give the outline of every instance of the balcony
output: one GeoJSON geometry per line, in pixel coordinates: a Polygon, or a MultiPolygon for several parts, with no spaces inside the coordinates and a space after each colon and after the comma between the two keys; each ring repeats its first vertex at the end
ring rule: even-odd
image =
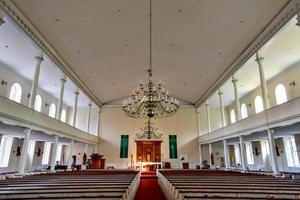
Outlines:
{"type": "Polygon", "coordinates": [[[71,138],[77,140],[91,144],[97,143],[98,137],[89,134],[85,132],[73,127],[68,124],[52,118],[45,114],[36,111],[31,109],[30,108],[0,96],[0,119],[1,121],[20,126],[28,127],[37,130],[42,131],[49,134],[54,134],[63,137],[71,138]]]}
{"type": "Polygon", "coordinates": [[[199,143],[202,144],[214,142],[229,138],[236,137],[241,134],[245,135],[253,133],[259,131],[265,130],[268,128],[273,128],[281,126],[285,126],[293,124],[300,121],[300,96],[287,102],[273,107],[269,109],[251,116],[222,128],[216,130],[204,135],[200,135],[198,138],[199,143]]]}

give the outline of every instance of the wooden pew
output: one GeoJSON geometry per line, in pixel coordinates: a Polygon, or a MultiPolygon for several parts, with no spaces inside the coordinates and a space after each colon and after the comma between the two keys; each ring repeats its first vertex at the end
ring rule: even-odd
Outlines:
{"type": "Polygon", "coordinates": [[[170,199],[237,199],[266,199],[270,198],[285,199],[300,199],[300,182],[295,181],[293,180],[276,178],[272,176],[249,174],[245,174],[237,172],[232,172],[208,170],[160,170],[158,174],[159,183],[167,198],[170,199]]]}
{"type": "Polygon", "coordinates": [[[139,184],[139,180],[140,172],[126,170],[120,171],[116,170],[112,171],[102,170],[103,171],[88,170],[83,171],[69,172],[62,172],[51,174],[45,174],[29,176],[19,179],[9,179],[4,181],[0,181],[0,199],[88,199],[92,198],[105,199],[134,199],[135,193],[139,184]]]}

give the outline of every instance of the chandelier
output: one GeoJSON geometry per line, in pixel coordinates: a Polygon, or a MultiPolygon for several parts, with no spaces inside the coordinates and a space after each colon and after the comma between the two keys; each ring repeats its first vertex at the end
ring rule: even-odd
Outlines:
{"type": "Polygon", "coordinates": [[[149,118],[147,123],[144,124],[147,125],[143,128],[140,128],[139,134],[138,132],[136,135],[137,139],[162,139],[162,135],[164,134],[160,133],[158,128],[151,126],[154,124],[150,122],[150,118],[149,118]]]}
{"type": "Polygon", "coordinates": [[[123,102],[122,109],[127,116],[134,118],[140,118],[144,119],[149,118],[162,118],[169,117],[175,114],[179,108],[179,104],[177,99],[170,96],[168,90],[165,89],[160,80],[157,85],[152,78],[152,11],[151,0],[150,1],[150,38],[149,43],[150,51],[149,60],[148,79],[144,85],[141,80],[141,84],[135,89],[134,87],[132,96],[127,99],[123,102]]]}

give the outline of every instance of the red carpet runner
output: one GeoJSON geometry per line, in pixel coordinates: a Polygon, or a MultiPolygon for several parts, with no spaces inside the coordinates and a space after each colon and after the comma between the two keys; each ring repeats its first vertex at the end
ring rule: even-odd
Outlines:
{"type": "Polygon", "coordinates": [[[145,172],[141,174],[140,183],[140,184],[135,197],[135,200],[164,200],[166,199],[158,184],[158,181],[155,173],[145,173],[145,172]]]}

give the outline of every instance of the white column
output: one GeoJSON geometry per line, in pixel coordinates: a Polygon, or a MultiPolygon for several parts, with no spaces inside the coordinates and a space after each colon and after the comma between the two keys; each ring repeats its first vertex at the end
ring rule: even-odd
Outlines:
{"type": "Polygon", "coordinates": [[[24,138],[22,147],[20,159],[19,163],[18,174],[20,174],[20,175],[24,174],[24,172],[26,164],[28,152],[29,144],[30,140],[31,130],[25,130],[25,138],[24,138]]]}
{"type": "Polygon", "coordinates": [[[78,102],[79,89],[77,88],[74,93],[75,95],[74,110],[73,117],[72,126],[75,127],[76,127],[77,110],[78,102]]]}
{"type": "Polygon", "coordinates": [[[200,166],[202,166],[202,151],[201,144],[199,144],[199,156],[200,166]]]}
{"type": "Polygon", "coordinates": [[[59,120],[60,120],[61,116],[63,102],[64,92],[64,88],[66,80],[66,75],[65,75],[59,80],[61,80],[60,95],[58,103],[58,107],[56,119],[59,120]]]}
{"type": "Polygon", "coordinates": [[[198,108],[196,109],[197,115],[197,123],[198,127],[197,125],[198,129],[198,136],[202,135],[201,134],[200,120],[200,109],[198,108]]]}
{"type": "Polygon", "coordinates": [[[259,56],[258,51],[256,54],[256,62],[258,63],[260,79],[262,92],[263,99],[264,105],[264,109],[266,109],[270,108],[269,100],[268,95],[267,85],[265,77],[265,73],[263,67],[262,61],[264,58],[259,56]]]}
{"type": "Polygon", "coordinates": [[[225,127],[226,126],[225,117],[224,109],[223,100],[223,92],[220,90],[218,90],[219,99],[220,109],[220,113],[221,117],[222,127],[225,127]]]}
{"type": "Polygon", "coordinates": [[[70,171],[72,170],[72,166],[73,158],[72,159],[73,151],[74,141],[72,138],[69,146],[69,147],[68,163],[67,170],[70,171]]]}
{"type": "Polygon", "coordinates": [[[237,81],[238,81],[234,76],[233,74],[232,79],[232,81],[234,89],[235,100],[236,112],[237,121],[241,120],[240,104],[239,99],[239,94],[237,86],[237,81]]]}
{"type": "Polygon", "coordinates": [[[241,161],[242,167],[242,171],[245,172],[247,171],[247,167],[246,163],[245,152],[244,139],[242,135],[239,136],[240,144],[240,151],[241,161]]]}
{"type": "Polygon", "coordinates": [[[100,141],[100,121],[101,117],[100,119],[101,112],[101,108],[99,106],[99,109],[97,119],[97,131],[98,143],[97,141],[95,152],[98,153],[99,153],[99,147],[100,143],[99,145],[100,141]]]}
{"type": "Polygon", "coordinates": [[[211,170],[213,168],[212,163],[211,154],[212,156],[212,145],[213,144],[209,143],[209,163],[211,170]]]}
{"type": "Polygon", "coordinates": [[[31,90],[30,94],[29,107],[33,109],[34,107],[35,99],[37,94],[38,84],[39,79],[40,71],[41,64],[43,60],[43,53],[41,52],[40,54],[35,57],[36,61],[36,65],[33,79],[32,84],[31,90]]]}
{"type": "Polygon", "coordinates": [[[92,102],[90,101],[88,105],[88,110],[87,119],[86,132],[89,133],[90,129],[90,122],[91,112],[92,102]]]}
{"type": "Polygon", "coordinates": [[[225,140],[223,140],[224,150],[224,155],[225,167],[226,169],[230,169],[229,154],[228,150],[227,141],[225,140]]]}
{"type": "Polygon", "coordinates": [[[205,105],[206,107],[207,120],[208,132],[209,134],[211,131],[211,126],[210,117],[209,102],[207,101],[205,105]]]}
{"type": "Polygon", "coordinates": [[[50,172],[55,172],[56,158],[57,151],[58,147],[58,138],[59,138],[58,136],[54,136],[54,142],[52,150],[51,159],[51,163],[50,172]]]}
{"type": "Polygon", "coordinates": [[[272,130],[268,129],[267,131],[268,133],[269,147],[270,151],[270,155],[272,166],[272,168],[274,175],[280,175],[280,173],[277,160],[275,149],[275,142],[272,130]]]}

